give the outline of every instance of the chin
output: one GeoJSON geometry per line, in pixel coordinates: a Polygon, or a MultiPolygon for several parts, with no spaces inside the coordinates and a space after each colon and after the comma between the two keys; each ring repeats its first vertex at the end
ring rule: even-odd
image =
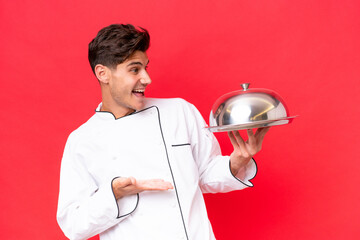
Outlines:
{"type": "Polygon", "coordinates": [[[132,108],[135,110],[138,111],[143,109],[145,105],[144,103],[140,103],[142,104],[138,104],[132,108]]]}

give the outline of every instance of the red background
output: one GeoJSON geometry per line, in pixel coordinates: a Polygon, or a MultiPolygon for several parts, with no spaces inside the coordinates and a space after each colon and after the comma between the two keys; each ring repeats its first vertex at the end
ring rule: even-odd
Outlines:
{"type": "MultiPolygon", "coordinates": [[[[147,28],[151,34],[151,48],[148,53],[150,60],[149,71],[153,81],[147,92],[150,97],[181,97],[195,104],[207,121],[212,104],[221,94],[238,89],[241,82],[251,82],[251,87],[269,88],[278,92],[285,100],[293,115],[300,115],[292,124],[273,128],[266,137],[263,149],[256,158],[259,169],[253,188],[227,194],[205,195],[210,216],[217,239],[360,239],[360,202],[359,105],[360,97],[360,2],[356,0],[304,0],[300,1],[262,0],[140,1],[88,0],[74,1],[22,0],[10,1],[0,0],[1,105],[0,200],[0,239],[66,239],[56,223],[56,214],[61,156],[68,134],[90,117],[101,98],[98,84],[87,63],[87,45],[99,29],[112,23],[130,23],[147,28]]],[[[232,148],[225,134],[217,134],[224,153],[229,154],[232,148]]]]}

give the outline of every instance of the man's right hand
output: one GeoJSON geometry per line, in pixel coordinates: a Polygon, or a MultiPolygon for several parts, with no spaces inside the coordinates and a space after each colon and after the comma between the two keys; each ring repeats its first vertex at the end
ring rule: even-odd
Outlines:
{"type": "Polygon", "coordinates": [[[173,185],[169,182],[167,182],[161,179],[139,180],[134,179],[136,178],[131,177],[125,178],[127,177],[120,177],[113,180],[112,185],[113,191],[116,199],[119,199],[125,196],[139,193],[143,191],[162,191],[166,190],[173,189],[173,185]]]}

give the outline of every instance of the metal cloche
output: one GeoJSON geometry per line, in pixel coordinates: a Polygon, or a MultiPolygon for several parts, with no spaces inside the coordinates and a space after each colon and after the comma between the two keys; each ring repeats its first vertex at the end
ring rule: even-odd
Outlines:
{"type": "Polygon", "coordinates": [[[289,111],[282,98],[274,91],[267,89],[256,88],[252,89],[249,88],[250,83],[241,83],[242,90],[233,91],[222,96],[216,100],[210,113],[209,125],[208,129],[213,132],[233,131],[234,130],[248,129],[287,124],[292,122],[293,118],[298,116],[289,116],[289,111]]]}

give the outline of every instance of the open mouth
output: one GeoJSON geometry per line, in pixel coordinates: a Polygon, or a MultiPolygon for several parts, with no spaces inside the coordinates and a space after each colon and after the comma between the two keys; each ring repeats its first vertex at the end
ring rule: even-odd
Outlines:
{"type": "Polygon", "coordinates": [[[143,97],[144,95],[145,89],[136,89],[131,92],[138,97],[143,97]]]}

